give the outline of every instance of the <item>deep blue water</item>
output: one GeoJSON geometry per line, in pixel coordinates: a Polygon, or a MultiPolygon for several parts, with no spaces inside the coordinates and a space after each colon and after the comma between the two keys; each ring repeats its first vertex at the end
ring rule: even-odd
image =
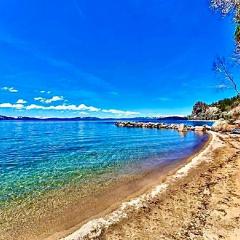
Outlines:
{"type": "Polygon", "coordinates": [[[69,184],[83,184],[90,182],[110,181],[114,178],[120,177],[127,174],[135,174],[150,170],[163,163],[168,164],[188,156],[194,152],[201,144],[207,140],[207,135],[198,135],[193,132],[189,132],[185,135],[181,135],[177,131],[173,130],[144,129],[138,128],[118,128],[111,122],[85,122],[81,121],[77,122],[48,122],[0,121],[0,202],[4,202],[16,198],[31,194],[41,194],[48,190],[59,189],[69,184]]]}

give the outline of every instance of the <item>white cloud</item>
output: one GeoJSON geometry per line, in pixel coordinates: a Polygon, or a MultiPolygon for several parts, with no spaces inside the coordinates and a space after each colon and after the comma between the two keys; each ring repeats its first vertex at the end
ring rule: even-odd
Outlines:
{"type": "Polygon", "coordinates": [[[110,113],[120,115],[128,116],[132,115],[136,115],[140,114],[139,112],[127,111],[112,109],[108,109],[110,110],[103,109],[102,112],[106,113],[110,113]]]}
{"type": "Polygon", "coordinates": [[[85,104],[81,104],[78,106],[79,110],[85,110],[89,111],[94,112],[100,111],[101,109],[91,106],[86,106],[85,104]]]}
{"type": "Polygon", "coordinates": [[[44,106],[37,105],[33,104],[26,106],[26,110],[39,109],[44,109],[44,106]]]}
{"type": "Polygon", "coordinates": [[[60,101],[64,100],[64,97],[62,96],[53,96],[52,98],[46,99],[48,98],[39,97],[35,97],[34,100],[37,101],[44,103],[47,103],[48,104],[53,102],[60,101]]]}
{"type": "Polygon", "coordinates": [[[2,103],[1,105],[0,103],[0,108],[10,108],[19,109],[23,109],[24,107],[24,105],[22,104],[16,104],[6,103],[2,103]]]}
{"type": "Polygon", "coordinates": [[[40,93],[45,93],[50,94],[52,92],[50,91],[41,90],[40,93]]]}
{"type": "Polygon", "coordinates": [[[66,111],[80,111],[81,114],[87,114],[83,111],[92,112],[96,112],[109,113],[114,114],[118,116],[128,116],[141,114],[139,112],[127,111],[120,110],[114,109],[103,109],[91,106],[88,106],[84,104],[76,105],[68,105],[62,104],[64,105],[48,106],[44,106],[35,104],[31,104],[26,106],[22,105],[25,103],[23,99],[19,99],[17,103],[18,104],[4,103],[0,104],[0,108],[13,108],[17,109],[34,110],[47,110],[66,111]]]}
{"type": "Polygon", "coordinates": [[[51,103],[52,102],[64,100],[63,96],[54,96],[51,98],[46,100],[46,103],[51,103]]]}
{"type": "Polygon", "coordinates": [[[33,104],[30,105],[25,108],[28,110],[34,109],[51,110],[61,110],[78,111],[85,111],[85,110],[93,112],[97,112],[101,110],[101,109],[91,106],[86,106],[85,104],[75,105],[65,105],[49,106],[44,106],[33,104]]]}
{"type": "Polygon", "coordinates": [[[35,97],[34,100],[36,101],[45,102],[45,98],[41,97],[35,97]]]}
{"type": "Polygon", "coordinates": [[[13,87],[3,87],[2,90],[7,91],[13,93],[15,93],[19,91],[13,87]]]}
{"type": "Polygon", "coordinates": [[[16,103],[19,104],[24,104],[28,102],[22,99],[18,99],[16,103]]]}

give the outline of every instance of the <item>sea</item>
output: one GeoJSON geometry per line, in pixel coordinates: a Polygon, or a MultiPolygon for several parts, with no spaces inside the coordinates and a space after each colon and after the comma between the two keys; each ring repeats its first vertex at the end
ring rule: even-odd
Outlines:
{"type": "MultiPolygon", "coordinates": [[[[76,199],[91,198],[93,195],[95,199],[101,194],[101,190],[118,183],[119,179],[143,175],[163,166],[169,166],[185,159],[201,148],[208,139],[208,135],[193,132],[181,133],[175,130],[161,129],[133,128],[116,127],[113,120],[103,121],[23,121],[0,121],[0,224],[7,231],[14,225],[12,220],[17,216],[15,229],[24,224],[29,215],[35,219],[34,212],[39,216],[45,214],[39,204],[44,202],[46,209],[68,207],[73,198],[67,196],[73,196],[76,204],[76,199]],[[61,196],[57,204],[50,199],[56,199],[56,195],[61,196]],[[26,219],[21,222],[20,218],[26,219]]],[[[188,125],[194,125],[213,124],[209,122],[198,122],[170,120],[160,122],[171,123],[184,123],[188,125]]]]}

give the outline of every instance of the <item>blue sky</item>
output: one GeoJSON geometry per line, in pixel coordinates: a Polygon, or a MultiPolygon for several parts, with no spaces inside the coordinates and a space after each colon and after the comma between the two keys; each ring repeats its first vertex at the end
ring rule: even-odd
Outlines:
{"type": "Polygon", "coordinates": [[[0,2],[0,115],[21,116],[63,117],[86,116],[113,117],[155,116],[162,115],[184,115],[190,113],[193,105],[198,99],[209,103],[218,99],[234,95],[230,89],[218,91],[222,84],[212,71],[212,63],[217,55],[231,56],[234,46],[233,38],[234,24],[230,18],[223,18],[209,8],[209,0],[179,0],[124,0],[120,1],[104,0],[100,1],[86,0],[55,0],[49,1],[9,0],[0,2]]]}

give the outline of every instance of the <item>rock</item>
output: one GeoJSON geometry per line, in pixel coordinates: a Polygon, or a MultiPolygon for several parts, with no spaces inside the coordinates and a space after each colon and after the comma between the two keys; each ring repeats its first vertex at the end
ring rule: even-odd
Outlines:
{"type": "Polygon", "coordinates": [[[178,131],[181,132],[186,132],[187,131],[187,127],[183,124],[180,124],[178,127],[178,131]]]}
{"type": "Polygon", "coordinates": [[[235,125],[228,124],[224,127],[226,128],[221,131],[225,132],[230,132],[235,129],[235,125]]]}
{"type": "Polygon", "coordinates": [[[235,121],[234,120],[234,124],[238,127],[240,127],[240,119],[235,121]]]}
{"type": "Polygon", "coordinates": [[[211,130],[211,126],[208,125],[204,125],[204,126],[206,129],[207,130],[211,130]]]}
{"type": "Polygon", "coordinates": [[[220,131],[222,128],[224,124],[228,124],[228,122],[226,120],[220,119],[216,121],[215,121],[211,128],[211,130],[216,131],[220,131]]]}
{"type": "Polygon", "coordinates": [[[207,195],[207,196],[211,194],[209,188],[205,188],[203,192],[203,195],[207,195]]]}
{"type": "MultiPolygon", "coordinates": [[[[240,103],[238,105],[229,111],[229,115],[232,116],[233,119],[238,120],[240,119],[240,103]]],[[[240,101],[240,99],[238,100],[240,101]]]]}
{"type": "Polygon", "coordinates": [[[226,120],[221,119],[217,121],[216,121],[213,125],[211,129],[211,130],[216,131],[227,132],[231,132],[235,127],[236,126],[232,124],[228,124],[230,123],[226,120]]]}
{"type": "MultiPolygon", "coordinates": [[[[198,126],[194,127],[192,126],[188,126],[184,124],[174,124],[156,123],[150,122],[146,123],[142,122],[133,122],[127,121],[129,122],[116,122],[115,125],[119,127],[139,128],[148,128],[167,129],[172,129],[177,130],[182,133],[184,133],[188,131],[195,131],[202,132],[206,131],[207,126],[198,126]]],[[[234,128],[231,128],[227,130],[230,131],[234,128]]],[[[209,126],[208,128],[210,128],[209,126]]]]}
{"type": "Polygon", "coordinates": [[[195,126],[194,129],[195,131],[199,131],[203,132],[206,131],[206,127],[204,126],[195,126]]]}
{"type": "Polygon", "coordinates": [[[240,134],[240,128],[235,128],[230,132],[233,134],[240,134]]]}

